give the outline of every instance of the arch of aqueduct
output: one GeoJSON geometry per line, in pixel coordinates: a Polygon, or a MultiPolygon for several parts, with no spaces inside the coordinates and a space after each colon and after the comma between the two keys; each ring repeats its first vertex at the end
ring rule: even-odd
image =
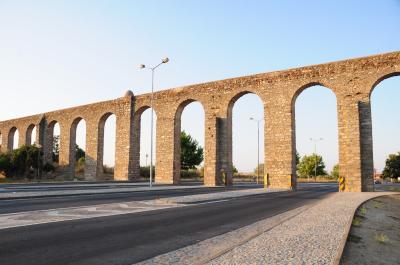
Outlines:
{"type": "MultiPolygon", "coordinates": [[[[253,75],[194,85],[154,93],[154,109],[157,116],[156,157],[156,183],[180,183],[180,122],[182,111],[187,104],[196,101],[202,103],[205,113],[205,158],[204,183],[211,186],[220,185],[222,169],[227,173],[229,183],[232,183],[232,108],[235,101],[241,96],[247,93],[255,93],[262,99],[264,107],[265,129],[265,173],[268,177],[270,186],[274,188],[296,188],[295,141],[295,119],[294,106],[297,96],[305,89],[314,85],[321,85],[330,89],[335,93],[337,101],[339,140],[339,166],[341,176],[345,177],[346,191],[373,191],[373,161],[370,95],[375,86],[384,79],[400,74],[400,51],[373,56],[287,70],[253,75]]],[[[103,157],[104,124],[107,117],[112,114],[116,114],[116,141],[115,180],[132,180],[139,177],[140,127],[141,114],[150,106],[150,94],[135,96],[128,92],[123,98],[81,106],[0,122],[0,131],[2,138],[1,152],[6,152],[12,149],[15,130],[19,130],[19,145],[29,144],[32,130],[36,128],[36,142],[42,144],[46,159],[51,159],[53,129],[56,122],[60,124],[60,150],[59,165],[73,175],[75,162],[75,139],[77,123],[83,118],[86,123],[86,155],[85,176],[86,180],[94,180],[102,173],[103,157]]]]}

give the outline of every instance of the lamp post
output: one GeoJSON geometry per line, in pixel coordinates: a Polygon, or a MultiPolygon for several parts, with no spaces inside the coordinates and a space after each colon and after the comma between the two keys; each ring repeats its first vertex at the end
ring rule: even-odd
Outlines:
{"type": "Polygon", "coordinates": [[[35,142],[34,144],[38,149],[37,164],[37,178],[40,179],[40,160],[42,145],[39,144],[35,142]]]}
{"type": "MultiPolygon", "coordinates": [[[[315,163],[314,170],[315,180],[316,182],[317,172],[317,142],[321,141],[324,139],[322,138],[310,138],[310,140],[314,142],[314,149],[315,163]]],[[[308,181],[309,183],[309,178],[308,181]]]]}
{"type": "Polygon", "coordinates": [[[260,139],[259,134],[259,128],[260,122],[263,120],[261,119],[258,120],[251,117],[249,119],[257,123],[257,179],[256,183],[258,184],[259,182],[259,168],[260,164],[259,157],[259,137],[260,139]]]}
{"type": "Polygon", "coordinates": [[[139,65],[140,70],[141,69],[147,69],[151,70],[152,76],[151,81],[152,79],[151,86],[151,99],[150,103],[151,111],[151,129],[150,154],[150,172],[149,187],[152,188],[153,170],[153,122],[153,104],[154,84],[154,75],[155,69],[159,67],[161,65],[169,62],[169,58],[167,57],[163,59],[160,63],[153,67],[147,67],[143,64],[139,65]]]}

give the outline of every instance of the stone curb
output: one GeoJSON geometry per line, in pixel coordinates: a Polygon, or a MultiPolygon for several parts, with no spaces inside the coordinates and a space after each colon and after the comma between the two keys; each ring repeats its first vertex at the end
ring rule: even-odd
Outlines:
{"type": "Polygon", "coordinates": [[[340,265],[340,261],[344,251],[345,246],[347,242],[347,239],[351,229],[352,223],[353,220],[357,210],[360,206],[371,200],[379,197],[388,196],[394,194],[400,194],[400,193],[392,192],[391,193],[385,192],[385,194],[377,194],[377,195],[367,199],[359,204],[354,210],[346,226],[346,231],[340,243],[336,257],[333,264],[336,265],[340,265]]]}

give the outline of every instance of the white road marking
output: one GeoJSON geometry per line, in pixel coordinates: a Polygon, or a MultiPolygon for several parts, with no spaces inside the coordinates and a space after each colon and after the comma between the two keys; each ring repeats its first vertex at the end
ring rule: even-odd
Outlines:
{"type": "Polygon", "coordinates": [[[35,211],[31,211],[16,213],[4,214],[0,214],[0,229],[12,228],[32,225],[49,223],[66,221],[92,218],[118,215],[142,212],[186,206],[182,204],[170,203],[161,203],[156,200],[152,200],[148,201],[136,201],[120,203],[116,203],[76,207],[61,208],[35,211]]]}

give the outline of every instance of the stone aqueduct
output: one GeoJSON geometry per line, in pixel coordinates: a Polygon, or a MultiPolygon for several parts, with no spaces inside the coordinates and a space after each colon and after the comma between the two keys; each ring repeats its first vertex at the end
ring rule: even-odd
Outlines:
{"type": "MultiPolygon", "coordinates": [[[[262,99],[264,107],[265,129],[265,173],[271,188],[296,188],[295,141],[295,99],[305,89],[314,85],[321,85],[331,89],[336,96],[337,102],[339,141],[339,161],[340,175],[345,177],[346,191],[373,191],[373,160],[370,97],[372,91],[377,84],[386,78],[400,74],[400,51],[372,56],[287,70],[253,75],[194,85],[154,93],[154,109],[157,116],[156,141],[156,183],[180,183],[180,145],[181,115],[185,106],[194,101],[200,102],[203,106],[205,114],[205,160],[204,181],[205,185],[213,186],[221,184],[221,172],[226,171],[228,178],[228,182],[232,184],[232,108],[236,100],[246,93],[255,93],[262,99]]],[[[37,130],[36,141],[42,145],[46,160],[51,158],[52,140],[54,125],[57,121],[60,126],[60,148],[59,165],[73,175],[75,163],[75,154],[74,150],[77,124],[83,118],[86,123],[86,155],[85,176],[86,180],[95,180],[102,172],[104,125],[106,118],[112,114],[116,114],[116,139],[115,180],[132,180],[139,177],[140,132],[140,121],[142,112],[150,107],[150,94],[135,96],[128,92],[124,97],[117,99],[0,122],[0,132],[2,136],[1,152],[6,152],[12,149],[15,130],[19,130],[19,144],[30,144],[33,127],[37,130]]]]}

